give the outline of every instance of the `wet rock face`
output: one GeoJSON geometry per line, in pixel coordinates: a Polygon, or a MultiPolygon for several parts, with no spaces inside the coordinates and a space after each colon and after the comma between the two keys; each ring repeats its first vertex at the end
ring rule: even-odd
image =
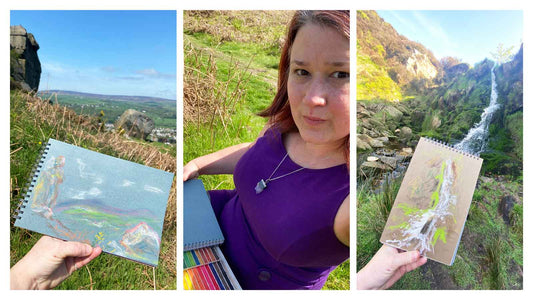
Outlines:
{"type": "Polygon", "coordinates": [[[12,79],[12,86],[18,87],[28,91],[37,91],[40,83],[41,65],[37,53],[39,46],[34,36],[30,33],[28,33],[24,27],[18,25],[10,27],[10,75],[12,79]]]}
{"type": "Polygon", "coordinates": [[[498,209],[498,210],[504,221],[507,225],[510,225],[511,213],[515,204],[517,203],[517,201],[514,196],[508,195],[502,198],[499,204],[498,209]]]}

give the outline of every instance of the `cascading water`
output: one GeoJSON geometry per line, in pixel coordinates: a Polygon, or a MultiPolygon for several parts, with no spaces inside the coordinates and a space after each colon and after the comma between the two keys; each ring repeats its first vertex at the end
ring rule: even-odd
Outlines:
{"type": "Polygon", "coordinates": [[[454,146],[454,148],[468,152],[473,154],[478,155],[485,150],[487,142],[489,131],[489,125],[491,121],[492,117],[494,113],[500,106],[497,102],[498,95],[497,90],[497,85],[495,79],[494,69],[496,66],[495,64],[491,71],[491,96],[489,105],[485,108],[481,116],[481,121],[473,126],[469,131],[465,138],[454,146]]]}

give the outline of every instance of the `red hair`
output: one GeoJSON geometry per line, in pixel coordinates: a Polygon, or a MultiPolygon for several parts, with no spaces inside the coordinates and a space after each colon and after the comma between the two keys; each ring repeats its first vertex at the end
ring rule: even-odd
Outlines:
{"type": "MultiPolygon", "coordinates": [[[[300,28],[307,24],[314,24],[334,29],[344,37],[350,40],[350,15],[349,11],[342,11],[327,10],[323,11],[297,11],[291,20],[288,27],[286,40],[281,53],[281,57],[278,70],[278,81],[277,92],[271,105],[257,115],[269,118],[269,123],[276,127],[283,133],[297,129],[292,116],[288,98],[287,84],[289,75],[290,55],[293,44],[297,34],[300,28]]],[[[349,135],[344,139],[343,148],[347,164],[349,164],[349,135]]]]}

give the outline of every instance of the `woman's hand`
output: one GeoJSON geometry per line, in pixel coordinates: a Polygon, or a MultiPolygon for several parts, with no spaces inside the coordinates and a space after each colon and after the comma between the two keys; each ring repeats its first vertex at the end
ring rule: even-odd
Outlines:
{"type": "Polygon", "coordinates": [[[76,242],[68,242],[47,236],[43,236],[21,260],[11,268],[10,274],[11,280],[11,289],[49,289],[53,288],[70,276],[73,272],[87,264],[101,253],[102,249],[99,246],[94,248],[87,244],[76,242]]]}
{"type": "Polygon", "coordinates": [[[357,273],[357,289],[386,289],[390,287],[406,273],[415,269],[426,263],[427,259],[426,257],[421,257],[418,251],[400,252],[402,251],[387,245],[383,245],[366,266],[357,273]]]}
{"type": "Polygon", "coordinates": [[[185,165],[183,169],[183,181],[186,181],[190,179],[196,178],[200,175],[199,172],[199,168],[197,164],[192,160],[185,165]]]}

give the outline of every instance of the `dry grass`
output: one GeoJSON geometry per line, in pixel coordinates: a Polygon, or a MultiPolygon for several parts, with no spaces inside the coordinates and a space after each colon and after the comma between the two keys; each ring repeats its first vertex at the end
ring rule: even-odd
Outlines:
{"type": "Polygon", "coordinates": [[[248,71],[252,58],[246,66],[242,66],[238,61],[231,60],[224,72],[228,74],[220,76],[216,60],[213,54],[206,50],[198,49],[194,47],[191,43],[185,45],[185,55],[188,61],[184,67],[184,122],[196,124],[198,128],[206,123],[209,126],[212,136],[219,123],[228,136],[228,130],[227,125],[239,105],[244,101],[246,94],[246,86],[252,74],[248,71]]]}
{"type": "Polygon", "coordinates": [[[237,42],[254,42],[266,45],[277,45],[281,48],[284,41],[284,37],[278,33],[284,32],[288,22],[295,11],[184,11],[184,29],[191,33],[200,32],[207,33],[218,39],[218,42],[234,41],[237,42]]]}

